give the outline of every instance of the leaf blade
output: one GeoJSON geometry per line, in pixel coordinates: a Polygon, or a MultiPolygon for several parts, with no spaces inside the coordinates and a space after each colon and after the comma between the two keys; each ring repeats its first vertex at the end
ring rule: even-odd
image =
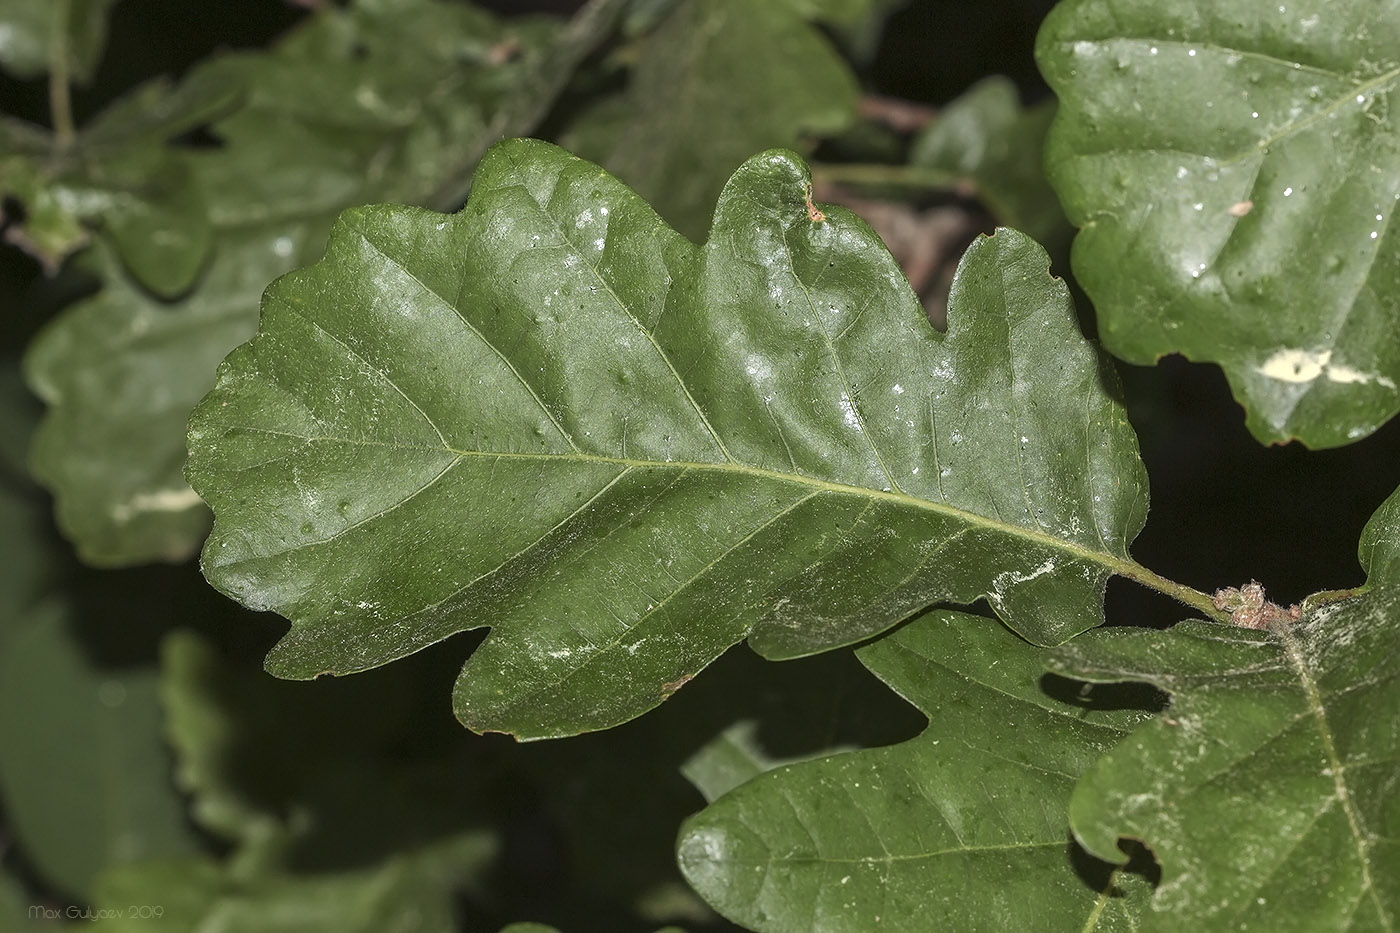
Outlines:
{"type": "Polygon", "coordinates": [[[1104,631],[1058,649],[1056,668],[1068,675],[1094,681],[1145,680],[1173,694],[1173,704],[1162,719],[1144,726],[1091,770],[1075,790],[1070,813],[1076,834],[1092,852],[1111,858],[1121,836],[1134,836],[1153,848],[1162,867],[1163,882],[1146,913],[1152,929],[1186,929],[1195,925],[1268,923],[1283,929],[1386,929],[1400,916],[1400,850],[1394,828],[1395,759],[1400,750],[1396,713],[1400,710],[1400,667],[1397,663],[1396,531],[1400,530],[1400,498],[1392,494],[1362,533],[1362,558],[1371,575],[1365,595],[1322,606],[1297,623],[1282,623],[1267,632],[1187,621],[1166,632],[1104,631]]]}
{"type": "Polygon", "coordinates": [[[1389,337],[1396,260],[1386,229],[1394,208],[1396,136],[1386,103],[1400,73],[1393,51],[1393,17],[1380,17],[1371,31],[1373,7],[1314,3],[1289,4],[1285,11],[1249,2],[1216,4],[1208,12],[1123,0],[1104,7],[1082,2],[1063,3],[1047,21],[1038,41],[1038,61],[1063,103],[1048,142],[1047,168],[1073,222],[1082,228],[1073,248],[1076,272],[1099,308],[1105,345],[1127,360],[1147,364],[1172,351],[1222,366],[1258,440],[1277,444],[1297,437],[1311,446],[1337,446],[1367,435],[1399,409],[1400,345],[1389,337]]]}
{"type": "Polygon", "coordinates": [[[931,718],[921,735],[898,745],[843,754],[780,768],[740,786],[686,822],[677,845],[679,861],[690,883],[719,911],[744,926],[763,931],[961,928],[1129,929],[1135,901],[1120,901],[1075,879],[1069,861],[1063,804],[1076,776],[1145,714],[1134,710],[1086,710],[1059,703],[1038,690],[1044,654],[989,620],[936,610],[857,653],[872,671],[931,718]]]}
{"type": "Polygon", "coordinates": [[[745,635],[768,656],[793,657],[860,640],[940,598],[968,601],[988,592],[1000,612],[1038,640],[1055,642],[1098,621],[1106,576],[1130,566],[1125,547],[1144,519],[1145,491],[1131,428],[1103,385],[1099,357],[1080,339],[1063,286],[1046,277],[1044,251],[1012,230],[972,247],[953,294],[970,309],[946,341],[933,332],[882,243],[854,215],[834,210],[816,220],[802,163],[781,151],[752,158],[725,187],[709,244],[700,249],[665,228],[645,202],[594,166],[540,141],[507,141],[487,154],[466,210],[450,219],[407,207],[358,208],[339,222],[323,263],[280,280],[267,294],[260,336],[231,356],[191,423],[189,478],[232,528],[216,528],[203,557],[207,577],[236,599],[292,617],[293,629],[268,658],[271,670],[294,678],[364,670],[475,626],[494,630],[468,662],[456,690],[457,715],[472,727],[540,736],[612,725],[653,706],[745,635]],[[854,566],[869,578],[851,587],[854,566]]]}

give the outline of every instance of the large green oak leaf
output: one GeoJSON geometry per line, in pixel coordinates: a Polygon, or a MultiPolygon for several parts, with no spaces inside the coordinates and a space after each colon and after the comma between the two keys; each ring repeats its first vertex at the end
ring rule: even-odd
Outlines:
{"type": "Polygon", "coordinates": [[[935,601],[987,598],[1008,623],[1035,643],[1054,644],[1101,622],[1105,579],[1140,572],[1125,550],[1146,516],[1146,487],[1135,439],[1097,352],[1080,336],[1064,284],[1049,277],[1043,249],[1009,229],[972,246],[954,282],[949,336],[937,334],[879,237],[850,212],[811,205],[807,169],[794,154],[774,150],[747,161],[724,189],[703,248],[667,228],[644,201],[598,167],[541,141],[515,140],[497,145],[481,163],[467,208],[452,217],[397,205],[351,209],[336,222],[324,262],[276,281],[265,294],[259,336],[230,355],[191,421],[188,478],[217,514],[202,566],[214,585],[249,606],[284,613],[293,628],[267,658],[270,671],[293,679],[368,669],[470,628],[492,627],[457,682],[455,710],[470,728],[543,737],[611,726],[652,707],[745,636],[767,657],[801,656],[867,638],[935,601]]]}
{"type": "Polygon", "coordinates": [[[1070,810],[1074,832],[1089,850],[1106,859],[1122,860],[1116,844],[1122,836],[1144,841],[1161,864],[1161,884],[1144,915],[1145,930],[1266,929],[1283,931],[1392,930],[1400,923],[1400,546],[1399,492],[1384,504],[1362,533],[1361,556],[1370,578],[1362,595],[1312,608],[1296,623],[1281,621],[1270,631],[1187,621],[1166,632],[1114,629],[1088,634],[1058,650],[1057,669],[1090,682],[1145,680],[1172,694],[1171,706],[1158,720],[1144,726],[1090,770],[1074,792],[1070,810]]]}
{"type": "Polygon", "coordinates": [[[865,933],[872,930],[1130,930],[1146,885],[1124,876],[1093,886],[1075,875],[1066,808],[1076,778],[1148,714],[1131,706],[1103,707],[1081,694],[1079,707],[1053,698],[1040,689],[1046,652],[1020,640],[994,621],[938,609],[857,652],[874,673],[930,717],[924,733],[900,744],[784,766],[744,783],[687,821],[678,840],[678,859],[688,881],[718,911],[746,928],[771,933],[865,933]]]}
{"type": "Polygon", "coordinates": [[[1388,229],[1400,196],[1400,138],[1390,104],[1400,73],[1400,4],[1392,0],[1229,0],[1206,4],[1127,0],[1067,0],[1048,17],[1039,36],[1037,60],[1062,103],[1047,145],[1047,171],[1079,233],[1073,249],[1074,270],[1097,308],[1101,338],[1113,354],[1143,364],[1173,352],[1222,366],[1258,440],[1275,443],[1297,438],[1312,446],[1335,446],[1364,436],[1400,410],[1400,258],[1388,229]]]}

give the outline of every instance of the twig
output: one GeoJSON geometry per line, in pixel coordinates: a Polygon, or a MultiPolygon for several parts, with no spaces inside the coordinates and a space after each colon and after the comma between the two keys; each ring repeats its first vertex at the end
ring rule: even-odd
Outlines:
{"type": "Polygon", "coordinates": [[[925,166],[913,165],[869,163],[821,163],[812,166],[813,180],[824,184],[940,191],[961,191],[967,186],[967,179],[958,173],[925,166]]]}
{"type": "Polygon", "coordinates": [[[54,133],[54,148],[61,153],[71,147],[76,135],[72,111],[69,78],[69,61],[68,30],[70,11],[70,0],[51,0],[52,15],[49,48],[49,93],[51,121],[54,133]]]}

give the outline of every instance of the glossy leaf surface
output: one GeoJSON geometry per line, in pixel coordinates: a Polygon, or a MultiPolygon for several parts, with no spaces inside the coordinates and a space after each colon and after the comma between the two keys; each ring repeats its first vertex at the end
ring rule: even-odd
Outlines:
{"type": "Polygon", "coordinates": [[[750,929],[761,931],[870,931],[1073,929],[1132,929],[1137,900],[1092,888],[1072,869],[1065,806],[1076,777],[1148,714],[1132,709],[1095,710],[1087,696],[1078,697],[1084,709],[1053,699],[1040,689],[1045,652],[1023,642],[992,620],[937,610],[857,653],[874,673],[931,718],[928,728],[916,738],[888,748],[866,750],[783,767],[743,784],[685,823],[678,844],[679,862],[690,883],[722,914],[750,929]]]}
{"type": "Polygon", "coordinates": [[[1370,573],[1368,593],[1312,610],[1303,620],[1263,631],[1189,621],[1163,632],[1116,628],[1088,634],[1057,651],[1057,667],[1067,675],[1095,682],[1142,680],[1171,693],[1171,705],[1161,718],[1144,726],[1089,771],[1075,791],[1070,811],[1075,833],[1088,849],[1104,859],[1121,860],[1117,842],[1124,836],[1143,840],[1161,865],[1161,883],[1143,919],[1147,930],[1182,930],[1266,928],[1284,931],[1394,929],[1400,914],[1400,616],[1400,497],[1392,496],[1362,533],[1361,556],[1370,573]]]}
{"type": "Polygon", "coordinates": [[[1082,229],[1074,245],[1074,270],[1097,307],[1100,335],[1112,353],[1145,364],[1171,352],[1221,364],[1257,438],[1270,443],[1299,438],[1311,446],[1335,446],[1366,435],[1400,409],[1400,256],[1388,228],[1400,197],[1400,138],[1390,104],[1400,73],[1400,6],[1391,0],[1272,2],[1236,0],[1203,5],[1135,0],[1068,0],[1046,20],[1039,37],[1037,59],[1062,104],[1048,144],[1047,168],[1072,222],[1082,229]]]}
{"type": "Polygon", "coordinates": [[[934,332],[886,249],[853,214],[811,206],[805,166],[776,150],[746,162],[721,197],[710,242],[701,249],[666,228],[641,199],[593,165],[537,141],[507,141],[483,160],[467,209],[452,218],[400,206],[357,209],[341,217],[323,263],[280,280],[267,292],[259,337],[232,355],[191,422],[189,477],[220,519],[203,553],[206,576],[245,605],[284,613],[294,627],[267,659],[273,673],[300,678],[368,669],[470,628],[493,627],[457,683],[456,712],[471,728],[543,737],[614,725],[656,705],[727,648],[746,637],[771,658],[804,655],[870,636],[935,600],[989,598],[1011,624],[1037,642],[1056,643],[1100,621],[1103,584],[1113,570],[1131,571],[1125,548],[1145,518],[1145,485],[1132,431],[1104,386],[1099,357],[1079,334],[1063,284],[1048,277],[1044,251],[1014,230],[977,242],[961,264],[948,338],[934,332]]]}

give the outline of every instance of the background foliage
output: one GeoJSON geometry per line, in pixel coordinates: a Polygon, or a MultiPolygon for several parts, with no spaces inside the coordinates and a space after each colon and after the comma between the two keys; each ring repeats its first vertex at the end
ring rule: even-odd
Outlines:
{"type": "MultiPolygon", "coordinates": [[[[1117,836],[1156,833],[1190,865],[1207,865],[1225,846],[1205,826],[1159,826],[1130,799],[1135,757],[1099,755],[1164,702],[1137,679],[1175,695],[1193,737],[1260,685],[1219,679],[1218,659],[1179,656],[1153,669],[1121,644],[1156,632],[1097,631],[1052,656],[985,619],[937,611],[864,648],[773,665],[739,645],[648,716],[604,732],[536,745],[464,732],[445,701],[462,659],[481,638],[467,632],[380,670],[304,684],[272,679],[260,667],[285,623],[238,607],[205,584],[192,558],[209,529],[209,511],[185,483],[185,425],[224,356],[256,331],[259,295],[277,275],[319,260],[341,210],[377,201],[456,211],[466,200],[478,159],[502,136],[539,135],[599,163],[639,193],[678,234],[703,241],[722,185],[748,156],[779,145],[809,157],[817,200],[848,203],[890,244],[933,321],[943,323],[952,268],[974,233],[1002,222],[1033,234],[1076,295],[1083,330],[1135,365],[1171,349],[1221,363],[1249,411],[1248,425],[1220,369],[1171,356],[1156,366],[1116,365],[1152,487],[1153,513],[1132,554],[1163,575],[1206,591],[1258,577],[1280,603],[1363,582],[1355,542],[1394,486],[1400,438],[1386,386],[1386,254],[1341,254],[1336,269],[1362,296],[1337,312],[1363,323],[1324,360],[1301,314],[1236,332],[1147,341],[1118,271],[1168,257],[1150,301],[1185,314],[1220,314],[1176,267],[1182,229],[1207,236],[1282,203],[1224,183],[1203,209],[1124,196],[1179,163],[1141,166],[1128,94],[1194,120],[1216,86],[1155,69],[1162,32],[1184,68],[1194,43],[1233,42],[1260,4],[1236,0],[1216,21],[1173,20],[1178,4],[1137,4],[1110,30],[1087,3],[1065,3],[1035,43],[1050,0],[598,0],[585,4],[403,0],[175,5],[147,0],[14,0],[0,7],[0,183],[7,245],[0,257],[0,816],[0,929],[57,925],[74,910],[160,905],[165,929],[481,930],[670,928],[751,929],[812,929],[812,918],[879,915],[890,891],[916,898],[928,876],[834,871],[899,851],[952,851],[956,873],[985,879],[943,915],[1004,929],[1027,905],[1069,928],[1129,924],[1171,902],[1168,926],[1220,922],[1205,891],[1178,884],[1141,852],[1121,870],[1117,836]],[[941,762],[937,748],[971,733],[988,739],[924,801],[928,823],[981,793],[967,777],[991,773],[1041,793],[980,811],[970,835],[908,837],[908,804],[941,762]],[[1378,373],[1363,396],[1258,403],[1258,372],[1278,350],[1301,347],[1332,389],[1367,388],[1349,373],[1378,373]],[[820,867],[804,863],[802,820],[829,806],[815,789],[857,786],[866,779],[865,823],[824,826],[820,867]],[[741,857],[765,861],[775,880],[757,894],[714,843],[737,820],[752,826],[741,857]],[[1076,245],[1041,165],[1054,104],[1035,55],[1067,114],[1047,148],[1069,219],[1099,228],[1076,245]],[[1072,866],[1061,889],[1019,888],[1038,860],[1072,866]],[[998,732],[1005,693],[1030,731],[998,732]],[[1325,451],[1259,445],[1300,435],[1325,451]],[[1007,681],[976,682],[991,657],[1007,681]],[[60,919],[29,923],[31,904],[60,919]],[[1172,898],[1148,901],[1158,881],[1172,898]]],[[[1288,45],[1292,19],[1246,60],[1250,110],[1284,113],[1319,83],[1328,102],[1360,82],[1378,102],[1345,114],[1349,161],[1334,174],[1396,183],[1384,94],[1397,74],[1382,28],[1362,41],[1338,14],[1327,56],[1288,45]],[[1297,85],[1293,57],[1317,80],[1297,85]]],[[[1394,714],[1388,511],[1382,510],[1363,538],[1374,592],[1337,616],[1375,666],[1350,668],[1326,644],[1274,658],[1286,693],[1313,683],[1394,714]]],[[[1157,630],[1180,620],[1180,606],[1113,579],[1105,617],[1157,630]]],[[[1261,149],[1255,174],[1308,169],[1306,131],[1261,149]]],[[[1156,719],[1138,733],[1149,762],[1183,761],[1182,733],[1156,719]]],[[[1279,286],[1263,279],[1238,286],[1259,315],[1279,286]]],[[[1393,888],[1358,915],[1379,925],[1395,914],[1393,888]]],[[[1248,150],[1258,122],[1233,113],[1231,144],[1248,150]]],[[[1395,820],[1380,793],[1355,812],[1395,820]]],[[[152,919],[104,920],[112,929],[151,930],[152,919]]],[[[1339,212],[1336,237],[1369,234],[1339,212]]],[[[1275,272],[1295,256],[1243,257],[1275,272]]],[[[1206,143],[1186,136],[1156,142],[1183,150],[1206,143]]],[[[917,930],[920,913],[885,917],[917,930]]]]}

